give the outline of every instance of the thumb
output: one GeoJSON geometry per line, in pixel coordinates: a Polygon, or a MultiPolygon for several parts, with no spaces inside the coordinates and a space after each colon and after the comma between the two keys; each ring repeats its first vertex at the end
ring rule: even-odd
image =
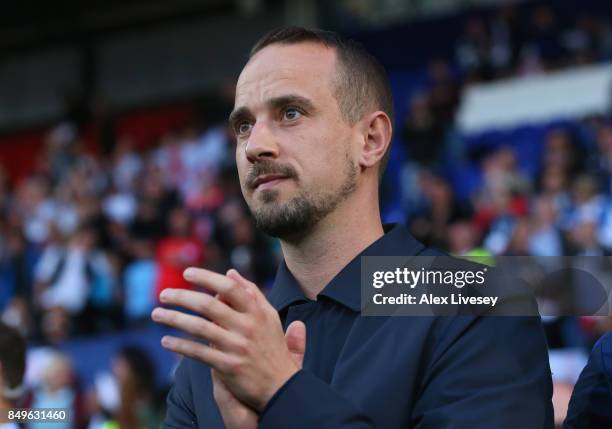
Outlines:
{"type": "Polygon", "coordinates": [[[306,327],[304,323],[300,321],[293,321],[288,327],[285,334],[286,343],[293,360],[296,365],[301,369],[303,365],[304,356],[306,349],[306,327]]]}

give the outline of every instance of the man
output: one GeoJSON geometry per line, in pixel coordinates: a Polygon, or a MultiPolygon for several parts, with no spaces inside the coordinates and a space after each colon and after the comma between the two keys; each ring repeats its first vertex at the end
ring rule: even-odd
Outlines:
{"type": "Polygon", "coordinates": [[[25,341],[16,330],[0,322],[0,429],[18,429],[19,427],[16,422],[8,420],[7,410],[11,408],[15,407],[15,402],[23,393],[23,379],[25,371],[26,359],[26,346],[25,341]]]}
{"type": "Polygon", "coordinates": [[[360,255],[396,256],[421,254],[427,250],[401,226],[382,227],[378,202],[378,185],[389,151],[393,113],[390,87],[383,68],[359,46],[330,32],[287,27],[270,33],[257,43],[237,82],[235,105],[229,122],[236,135],[236,159],[242,191],[259,228],[280,240],[284,257],[269,297],[264,297],[256,286],[232,269],[223,275],[191,267],[184,272],[187,280],[216,294],[168,289],[160,296],[163,304],[188,308],[190,313],[158,308],[151,315],[155,321],[173,326],[205,342],[169,336],[162,338],[162,346],[186,356],[176,373],[176,382],[169,395],[165,428],[409,428],[552,428],[551,382],[544,337],[538,318],[430,317],[360,317],[360,255]]]}
{"type": "Polygon", "coordinates": [[[583,370],[576,384],[569,404],[567,416],[564,425],[564,429],[576,429],[607,428],[612,427],[612,333],[607,333],[600,338],[594,346],[587,364],[583,370]]]}

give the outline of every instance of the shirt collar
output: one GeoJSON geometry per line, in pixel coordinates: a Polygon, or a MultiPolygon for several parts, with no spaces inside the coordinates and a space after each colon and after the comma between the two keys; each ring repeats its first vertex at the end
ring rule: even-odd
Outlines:
{"type": "MultiPolygon", "coordinates": [[[[365,249],[352,260],[329,282],[319,295],[333,300],[357,312],[361,310],[361,292],[360,288],[361,274],[361,256],[408,256],[417,254],[425,247],[413,237],[403,225],[395,224],[384,225],[384,235],[365,249]]],[[[268,299],[277,311],[281,311],[290,305],[299,302],[305,302],[309,301],[304,295],[299,284],[283,261],[279,266],[273,286],[268,295],[268,299]]]]}

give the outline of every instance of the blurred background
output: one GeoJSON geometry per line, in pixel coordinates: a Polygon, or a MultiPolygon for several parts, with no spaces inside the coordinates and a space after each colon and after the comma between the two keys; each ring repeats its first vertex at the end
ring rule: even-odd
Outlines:
{"type": "MultiPolygon", "coordinates": [[[[165,329],[153,325],[149,316],[163,287],[188,287],[180,277],[185,266],[196,265],[222,271],[232,266],[264,288],[269,287],[281,256],[278,244],[256,231],[241,196],[235,168],[232,140],[225,123],[233,104],[234,84],[252,44],[270,28],[290,24],[337,30],[362,42],[386,66],[393,86],[397,116],[391,157],[381,193],[384,221],[405,223],[419,240],[457,255],[608,256],[612,253],[612,12],[606,0],[507,1],[499,0],[172,0],[5,2],[0,15],[0,318],[20,329],[29,340],[26,406],[72,408],[75,418],[66,428],[159,428],[165,399],[178,359],[158,345],[165,329]]],[[[612,327],[610,317],[545,317],[555,388],[555,411],[558,422],[565,416],[568,398],[594,341],[612,327]]]]}

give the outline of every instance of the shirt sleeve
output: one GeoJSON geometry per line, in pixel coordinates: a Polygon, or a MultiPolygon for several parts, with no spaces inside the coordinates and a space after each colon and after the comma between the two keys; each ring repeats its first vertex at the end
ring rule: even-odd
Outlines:
{"type": "MultiPolygon", "coordinates": [[[[599,427],[612,427],[612,374],[610,368],[606,368],[606,362],[604,348],[604,344],[612,345],[612,334],[608,334],[606,337],[602,337],[593,348],[588,362],[581,374],[576,384],[570,401],[566,420],[563,425],[564,429],[585,429],[599,427]]],[[[608,359],[612,359],[612,355],[608,353],[608,359]]]]}
{"type": "Polygon", "coordinates": [[[259,429],[284,429],[288,427],[299,429],[371,429],[376,428],[369,418],[358,408],[323,381],[311,373],[305,370],[300,370],[282,386],[270,400],[261,414],[259,424],[259,429]]]}
{"type": "Polygon", "coordinates": [[[163,429],[176,429],[197,428],[197,420],[194,411],[193,398],[189,374],[189,360],[184,358],[179,365],[175,373],[175,381],[167,397],[167,409],[163,425],[163,429]]]}
{"type": "Polygon", "coordinates": [[[446,325],[441,343],[427,370],[412,416],[415,429],[429,429],[446,427],[472,429],[552,429],[554,425],[552,402],[552,382],[545,338],[539,317],[473,317],[461,316],[446,325]]]}

